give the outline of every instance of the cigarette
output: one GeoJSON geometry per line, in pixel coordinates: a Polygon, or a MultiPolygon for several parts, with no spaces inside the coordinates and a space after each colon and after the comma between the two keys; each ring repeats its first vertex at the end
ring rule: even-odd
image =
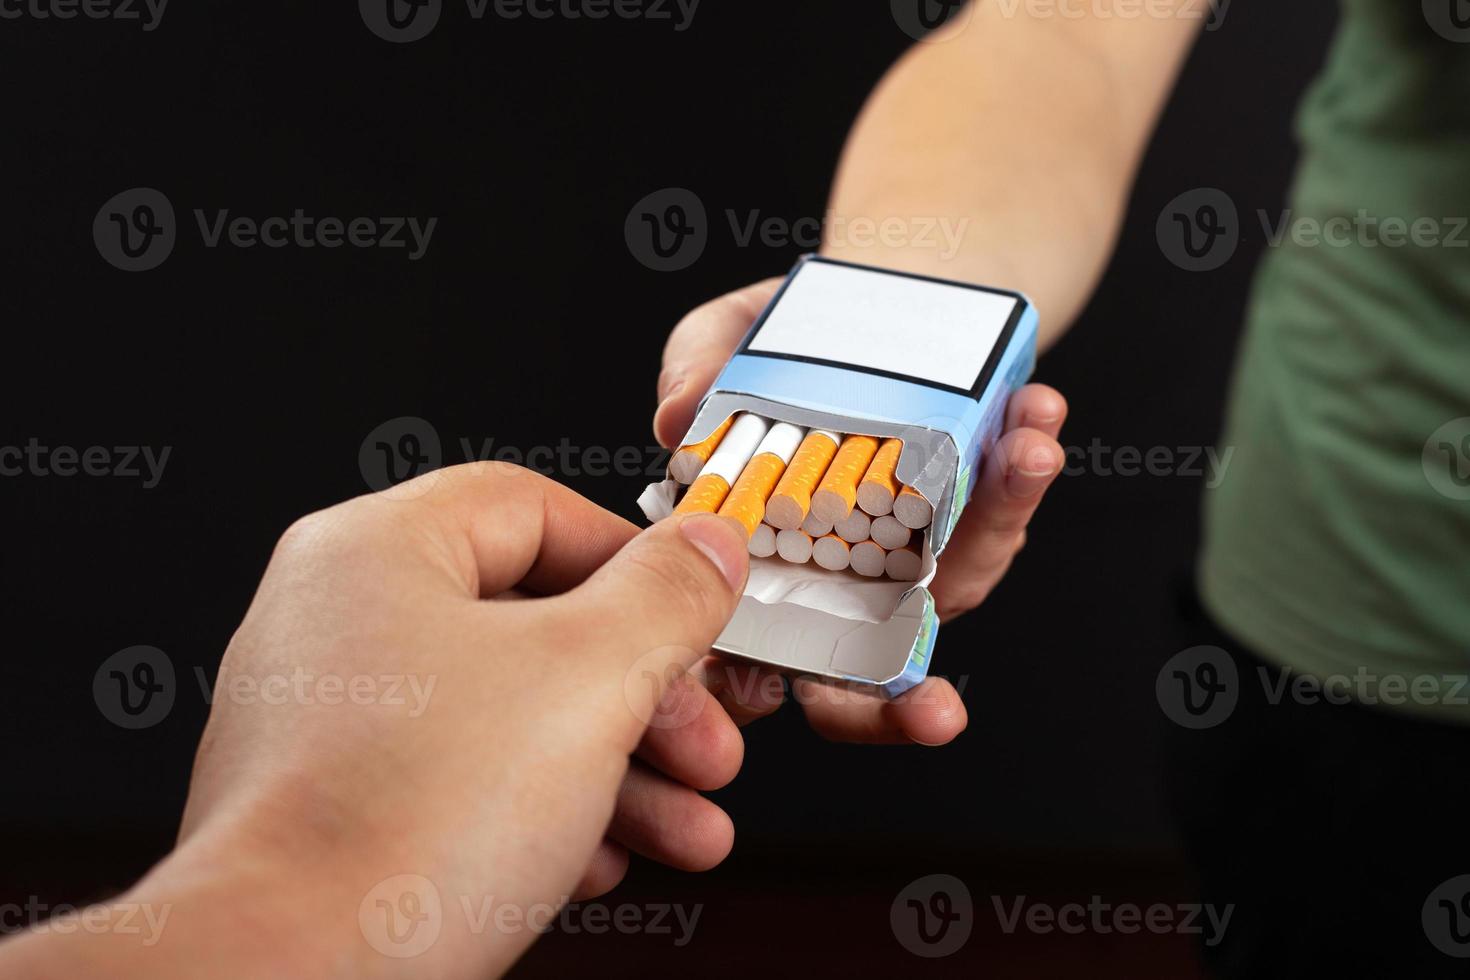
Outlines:
{"type": "Polygon", "coordinates": [[[856,504],[857,483],[865,473],[878,449],[878,441],[870,436],[855,435],[845,438],[812,499],[811,511],[825,521],[834,523],[849,516],[856,504]]]}
{"type": "Polygon", "coordinates": [[[747,413],[741,413],[704,466],[675,510],[675,514],[714,513],[718,510],[769,429],[770,423],[761,417],[747,413]]]}
{"type": "Polygon", "coordinates": [[[816,540],[813,544],[812,556],[818,565],[830,571],[842,571],[850,566],[850,549],[848,543],[834,535],[830,534],[816,540]]]}
{"type": "Polygon", "coordinates": [[[912,543],[904,547],[889,551],[886,557],[885,570],[889,578],[897,581],[910,582],[919,580],[921,565],[921,557],[916,544],[912,543]]]}
{"type": "MultiPolygon", "coordinates": [[[[768,520],[774,527],[785,530],[801,527],[810,512],[811,497],[835,456],[843,436],[823,430],[812,430],[805,438],[775,489],[767,505],[768,520]]],[[[822,534],[831,532],[829,527],[822,534]]]]}
{"type": "Polygon", "coordinates": [[[854,508],[850,515],[843,520],[836,523],[833,528],[836,534],[851,544],[855,544],[866,541],[870,538],[872,519],[859,508],[854,508]]]}
{"type": "Polygon", "coordinates": [[[804,564],[810,560],[813,550],[813,538],[800,529],[782,529],[776,534],[777,551],[781,558],[791,563],[804,564]]]}
{"type": "Polygon", "coordinates": [[[885,569],[886,551],[873,541],[869,540],[858,543],[851,548],[850,557],[851,567],[861,575],[872,578],[881,577],[885,569]]]}
{"type": "Polygon", "coordinates": [[[749,553],[755,557],[768,558],[776,554],[777,548],[776,530],[766,524],[760,524],[750,538],[749,553]]]}
{"type": "Polygon", "coordinates": [[[921,530],[931,523],[933,515],[933,507],[925,498],[910,486],[904,486],[893,502],[893,515],[905,526],[914,530],[921,530]]]}
{"type": "Polygon", "coordinates": [[[774,423],[767,431],[719,509],[718,515],[731,520],[741,528],[748,538],[755,533],[765,515],[767,501],[803,439],[806,430],[787,423],[774,423]]]}
{"type": "Polygon", "coordinates": [[[912,530],[904,525],[893,515],[889,514],[873,519],[870,531],[871,539],[888,551],[902,548],[908,544],[913,534],[912,530]]]}
{"type": "Polygon", "coordinates": [[[668,466],[668,474],[678,482],[685,485],[692,484],[712,455],[735,420],[735,415],[731,415],[715,429],[713,433],[700,443],[681,446],[672,456],[668,466]]]}
{"type": "Polygon", "coordinates": [[[813,538],[819,538],[834,531],[834,524],[822,520],[814,514],[809,514],[802,523],[800,529],[813,538]]]}
{"type": "Polygon", "coordinates": [[[901,485],[897,480],[895,473],[902,447],[902,440],[890,438],[883,441],[857,488],[857,505],[873,518],[891,514],[895,497],[899,493],[901,485]]]}

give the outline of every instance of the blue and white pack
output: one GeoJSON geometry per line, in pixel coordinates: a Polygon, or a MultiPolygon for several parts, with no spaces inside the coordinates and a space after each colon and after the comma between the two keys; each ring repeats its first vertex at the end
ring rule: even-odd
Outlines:
{"type": "MultiPolygon", "coordinates": [[[[743,411],[803,427],[903,440],[895,477],[921,494],[934,508],[934,520],[923,533],[921,574],[916,584],[864,578],[770,558],[753,558],[745,596],[714,648],[736,657],[896,696],[918,684],[927,674],[939,627],[933,598],[927,587],[960,514],[970,498],[981,462],[1000,437],[1008,396],[1028,379],[1034,366],[1038,316],[1032,304],[1020,293],[808,256],[798,262],[706,394],[684,444],[700,443],[730,416],[743,411]]],[[[671,480],[650,486],[639,501],[650,520],[661,519],[673,511],[679,485],[671,480]]]]}

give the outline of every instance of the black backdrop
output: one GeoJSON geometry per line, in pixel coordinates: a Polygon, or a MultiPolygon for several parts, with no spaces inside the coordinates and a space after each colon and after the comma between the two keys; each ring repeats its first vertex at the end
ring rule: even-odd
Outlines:
{"type": "MultiPolygon", "coordinates": [[[[428,420],[449,463],[464,458],[460,445],[647,447],[661,340],[683,311],[724,290],[785,270],[802,248],[738,244],[724,216],[818,217],[846,129],[870,87],[909,41],[885,3],[703,4],[686,31],[652,20],[472,20],[453,2],[428,38],[405,45],[380,41],[349,6],[255,1],[170,6],[159,23],[21,18],[0,23],[5,107],[4,355],[0,445],[171,447],[162,480],[26,474],[0,479],[3,717],[11,776],[5,779],[0,890],[71,901],[123,886],[169,846],[206,707],[195,672],[212,673],[280,531],[297,515],[366,490],[358,450],[373,427],[402,415],[428,420]],[[389,249],[206,248],[192,222],[195,208],[263,218],[301,208],[311,215],[439,218],[423,259],[389,249]],[[179,215],[179,242],[160,268],[130,275],[108,266],[93,243],[92,220],[107,199],[134,186],[162,190],[179,215]],[[637,262],[624,241],[624,219],[640,197],[676,185],[694,190],[711,213],[710,246],[689,269],[658,273],[637,262]],[[133,732],[112,725],[92,700],[92,674],[110,653],[140,643],[164,650],[177,670],[177,702],[159,725],[133,732]]],[[[1061,480],[1010,578],[982,610],[945,630],[936,667],[963,684],[972,726],[955,745],[931,751],[830,746],[810,734],[792,709],[748,731],[747,769],[719,798],[737,822],[738,847],[727,867],[694,882],[637,871],[628,888],[683,888],[739,922],[746,897],[859,879],[878,896],[837,927],[878,926],[845,942],[857,956],[894,945],[882,923],[893,891],[920,873],[1003,867],[1068,876],[1175,867],[1158,789],[1156,670],[1179,646],[1173,608],[1192,561],[1200,479],[1184,476],[1126,478],[1089,472],[1061,480]]],[[[1145,165],[1111,274],[1081,323],[1038,370],[1073,401],[1066,445],[1196,447],[1213,441],[1259,232],[1222,271],[1200,276],[1171,266],[1155,242],[1154,221],[1167,200],[1195,186],[1221,186],[1246,210],[1278,207],[1291,173],[1291,109],[1331,30],[1330,4],[1238,4],[1196,50],[1145,165]]],[[[631,518],[642,475],[561,476],[577,490],[631,518]]],[[[772,925],[769,940],[802,949],[799,926],[772,925]]]]}

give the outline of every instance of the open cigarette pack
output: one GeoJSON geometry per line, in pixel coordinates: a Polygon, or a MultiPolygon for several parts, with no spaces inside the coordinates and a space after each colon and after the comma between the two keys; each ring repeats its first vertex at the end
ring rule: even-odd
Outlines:
{"type": "Polygon", "coordinates": [[[751,574],[738,610],[714,647],[726,654],[895,696],[918,684],[927,674],[938,630],[935,603],[926,587],[973,488],[982,461],[1001,433],[1007,399],[1034,367],[1037,314],[1024,295],[809,256],[799,261],[707,393],[683,445],[671,458],[668,480],[649,486],[638,502],[651,521],[676,513],[714,512],[738,524],[751,543],[751,574]]]}

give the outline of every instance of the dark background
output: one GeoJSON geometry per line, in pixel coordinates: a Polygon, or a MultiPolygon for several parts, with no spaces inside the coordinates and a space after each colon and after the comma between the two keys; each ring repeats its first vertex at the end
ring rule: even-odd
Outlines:
{"type": "MultiPolygon", "coordinates": [[[[884,2],[704,3],[684,33],[667,22],[472,19],[453,1],[428,39],[394,46],[370,34],[352,6],[255,1],[170,6],[155,32],[133,23],[25,19],[0,23],[5,109],[4,336],[0,445],[173,447],[159,487],[117,477],[0,478],[3,732],[10,762],[0,820],[0,898],[78,902],[125,886],[170,846],[206,708],[194,670],[211,677],[279,533],[296,516],[366,490],[358,450],[373,427],[402,415],[424,418],[439,432],[446,462],[462,461],[460,439],[503,446],[647,447],[661,341],[683,312],[723,291],[786,270],[801,249],[737,245],[723,215],[819,216],[846,129],[872,85],[909,42],[884,2]],[[314,215],[439,217],[426,257],[410,263],[403,251],[204,248],[192,221],[194,207],[266,218],[301,208],[314,215]],[[139,185],[163,190],[179,213],[180,243],[159,269],[127,275],[104,263],[92,241],[92,217],[113,194],[139,185]],[[693,189],[711,212],[710,247],[690,269],[662,274],[640,265],[624,242],[624,221],[636,200],[668,186],[693,189]],[[164,722],[141,732],[114,727],[92,701],[92,674],[111,653],[140,643],[166,651],[179,677],[176,704],[164,722]]],[[[1155,672],[1181,645],[1175,612],[1195,548],[1199,478],[1087,475],[1065,477],[1049,498],[1014,571],[983,609],[944,630],[936,668],[962,684],[972,724],[961,740],[937,750],[826,745],[789,709],[749,730],[746,771],[718,797],[737,824],[736,850],[724,867],[698,879],[640,868],[608,902],[683,899],[706,905],[695,943],[681,951],[654,937],[550,939],[522,967],[548,973],[590,951],[607,967],[742,969],[821,964],[859,973],[931,965],[904,954],[887,925],[889,902],[910,879],[940,871],[966,879],[986,920],[988,893],[1187,897],[1190,889],[1161,805],[1155,672]]],[[[1331,4],[1239,4],[1197,47],[1144,166],[1111,274],[1082,321],[1037,371],[1072,400],[1065,445],[1196,447],[1212,443],[1260,232],[1247,220],[1242,249],[1224,269],[1204,276],[1175,269],[1155,243],[1154,221],[1167,201],[1192,187],[1220,186],[1248,213],[1280,206],[1292,164],[1290,112],[1331,31],[1331,4]]],[[[1106,955],[1128,973],[1187,970],[1187,943],[991,935],[941,964],[1003,972],[1106,955]]],[[[562,477],[577,490],[631,518],[643,476],[562,477]]]]}

